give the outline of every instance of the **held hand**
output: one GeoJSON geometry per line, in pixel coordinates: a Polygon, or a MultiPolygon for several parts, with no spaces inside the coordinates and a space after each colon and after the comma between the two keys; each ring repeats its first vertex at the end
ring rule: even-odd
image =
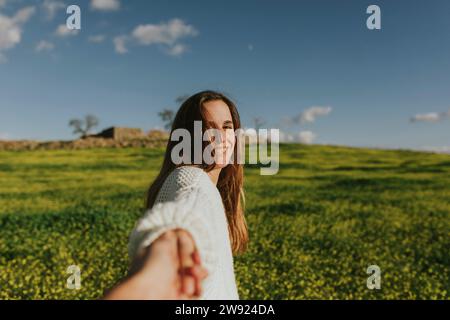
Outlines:
{"type": "Polygon", "coordinates": [[[153,242],[149,249],[149,256],[143,260],[144,266],[140,270],[147,270],[158,275],[158,285],[157,283],[158,292],[162,293],[165,297],[164,299],[183,299],[196,298],[201,295],[201,281],[206,277],[207,273],[201,264],[200,257],[192,236],[186,231],[182,229],[176,229],[165,233],[153,242]]]}
{"type": "Polygon", "coordinates": [[[177,229],[166,232],[157,239],[139,256],[134,260],[128,279],[110,292],[105,298],[110,299],[193,299],[197,298],[201,295],[202,289],[201,282],[207,275],[207,271],[201,264],[200,257],[192,236],[186,231],[181,229],[177,229]]]}

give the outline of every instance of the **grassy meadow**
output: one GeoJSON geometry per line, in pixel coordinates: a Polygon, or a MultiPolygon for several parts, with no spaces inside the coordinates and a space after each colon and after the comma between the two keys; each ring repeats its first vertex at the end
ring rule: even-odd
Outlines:
{"type": "MultiPolygon", "coordinates": [[[[234,259],[240,297],[246,299],[450,299],[450,156],[407,151],[392,151],[323,146],[286,145],[280,147],[280,172],[273,176],[261,176],[257,165],[247,166],[245,170],[246,212],[251,240],[248,253],[234,259]],[[381,290],[369,290],[366,285],[367,266],[377,264],[382,271],[381,290]]],[[[126,274],[128,235],[142,211],[146,188],[157,173],[162,160],[163,149],[128,148],[120,149],[105,148],[88,150],[24,151],[0,151],[0,299],[95,299],[126,274]],[[81,268],[81,290],[66,289],[67,267],[74,264],[81,268]]]]}

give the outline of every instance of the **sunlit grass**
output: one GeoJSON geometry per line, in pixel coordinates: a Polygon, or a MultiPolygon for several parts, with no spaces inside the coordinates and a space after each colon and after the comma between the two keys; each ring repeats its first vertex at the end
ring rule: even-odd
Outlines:
{"type": "MultiPolygon", "coordinates": [[[[251,240],[248,254],[234,258],[240,298],[264,299],[361,298],[449,298],[450,198],[450,156],[404,151],[389,151],[322,146],[281,145],[280,173],[273,176],[261,176],[257,165],[247,166],[245,173],[247,216],[251,240]],[[382,269],[382,290],[369,290],[366,286],[366,268],[375,263],[382,269]]],[[[96,150],[0,152],[0,298],[67,298],[86,299],[97,298],[126,274],[128,235],[138,217],[142,214],[145,190],[160,168],[163,149],[94,149],[96,150]],[[66,289],[66,268],[73,263],[81,267],[82,287],[79,291],[66,289]]]]}

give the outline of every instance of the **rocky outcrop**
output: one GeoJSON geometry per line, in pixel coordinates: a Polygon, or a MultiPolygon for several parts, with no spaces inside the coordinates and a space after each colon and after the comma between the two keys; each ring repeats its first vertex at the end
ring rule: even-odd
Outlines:
{"type": "Polygon", "coordinates": [[[70,141],[44,141],[46,142],[29,140],[11,141],[0,141],[0,150],[46,150],[69,149],[81,149],[104,148],[116,148],[139,147],[148,148],[165,147],[169,138],[167,133],[158,132],[158,134],[144,136],[139,138],[125,139],[118,139],[94,137],[93,136],[81,139],[70,141]]]}

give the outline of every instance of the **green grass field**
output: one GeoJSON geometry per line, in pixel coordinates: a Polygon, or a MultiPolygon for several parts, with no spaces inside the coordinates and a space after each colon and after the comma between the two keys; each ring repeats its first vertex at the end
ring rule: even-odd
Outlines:
{"type": "MultiPolygon", "coordinates": [[[[260,176],[258,166],[247,166],[245,172],[247,211],[251,240],[249,252],[234,259],[241,299],[397,299],[450,298],[450,218],[450,156],[406,151],[389,151],[323,146],[281,145],[280,172],[274,176],[260,176]],[[382,270],[381,290],[368,290],[366,268],[373,263],[382,270]]],[[[83,150],[0,152],[0,299],[95,299],[127,273],[127,238],[135,222],[141,214],[146,188],[156,174],[162,160],[163,149],[97,149],[83,150]],[[82,286],[80,290],[66,289],[67,267],[73,263],[81,268],[82,286]]]]}

